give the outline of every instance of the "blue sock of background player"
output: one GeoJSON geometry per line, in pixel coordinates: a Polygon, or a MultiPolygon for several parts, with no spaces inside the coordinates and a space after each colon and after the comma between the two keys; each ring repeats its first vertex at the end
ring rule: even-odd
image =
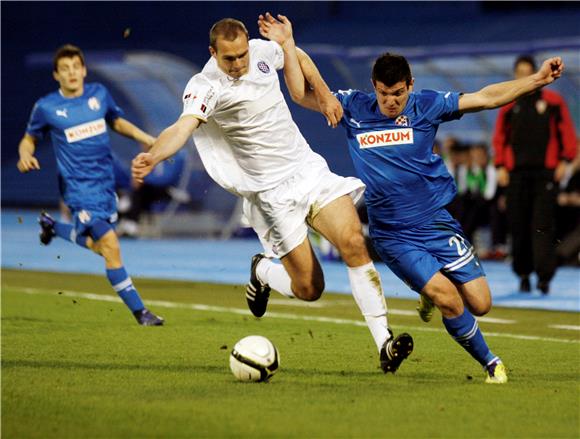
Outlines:
{"type": "Polygon", "coordinates": [[[141,299],[123,265],[121,267],[113,269],[106,269],[106,275],[113,288],[121,298],[128,308],[134,313],[143,310],[145,307],[141,300],[141,299]]]}

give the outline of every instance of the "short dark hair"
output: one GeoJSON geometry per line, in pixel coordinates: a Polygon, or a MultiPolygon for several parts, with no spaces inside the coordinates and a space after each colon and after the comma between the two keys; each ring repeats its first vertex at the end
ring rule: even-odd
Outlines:
{"type": "Polygon", "coordinates": [[[244,34],[248,40],[249,39],[249,35],[247,30],[244,24],[240,21],[236,19],[230,18],[224,18],[214,24],[210,30],[209,36],[210,42],[210,46],[215,50],[217,49],[216,44],[217,38],[221,37],[229,41],[232,41],[236,39],[240,33],[244,34]]]}
{"type": "Polygon", "coordinates": [[[408,62],[405,57],[397,54],[393,54],[386,52],[376,59],[372,71],[372,79],[373,83],[379,81],[387,86],[391,86],[401,81],[405,81],[408,87],[411,84],[412,78],[410,67],[408,62]]]}
{"type": "Polygon", "coordinates": [[[58,69],[58,61],[62,58],[72,58],[78,56],[80,59],[83,66],[85,65],[85,61],[84,56],[80,48],[71,44],[65,44],[58,49],[55,54],[53,58],[53,69],[56,73],[58,69]]]}
{"type": "Polygon", "coordinates": [[[531,66],[534,71],[536,71],[536,64],[534,59],[532,55],[527,54],[523,54],[523,55],[518,56],[514,63],[514,71],[520,63],[525,63],[531,66]]]}

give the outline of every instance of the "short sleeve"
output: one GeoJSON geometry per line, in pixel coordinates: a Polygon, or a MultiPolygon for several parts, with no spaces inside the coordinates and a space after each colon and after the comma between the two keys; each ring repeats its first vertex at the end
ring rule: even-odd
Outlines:
{"type": "Polygon", "coordinates": [[[348,125],[347,121],[352,117],[352,105],[354,98],[356,94],[356,90],[348,89],[350,90],[338,90],[337,92],[333,92],[333,94],[337,99],[341,105],[344,111],[343,113],[343,117],[340,122],[342,124],[346,126],[348,125]]]}
{"type": "Polygon", "coordinates": [[[110,93],[107,88],[103,86],[104,91],[107,110],[105,116],[106,122],[110,123],[124,115],[124,113],[120,106],[118,106],[110,93]]]}
{"type": "Polygon", "coordinates": [[[431,121],[434,124],[455,120],[461,118],[462,115],[459,111],[458,103],[461,93],[446,91],[423,90],[420,94],[421,106],[427,119],[431,121]]]}
{"type": "Polygon", "coordinates": [[[344,109],[348,109],[352,100],[355,90],[350,89],[348,90],[338,90],[337,92],[333,92],[333,94],[338,100],[344,109]]]}
{"type": "Polygon", "coordinates": [[[281,70],[284,66],[284,53],[282,47],[277,43],[273,41],[269,41],[265,40],[256,39],[251,41],[259,50],[261,55],[264,57],[267,62],[273,66],[277,70],[281,70]]]}
{"type": "Polygon", "coordinates": [[[49,128],[49,125],[47,121],[43,110],[40,102],[36,102],[32,110],[26,129],[26,133],[37,139],[42,139],[44,135],[49,128]]]}
{"type": "Polygon", "coordinates": [[[183,96],[183,111],[181,116],[191,115],[205,122],[213,113],[217,104],[218,94],[216,88],[203,75],[195,75],[189,82],[186,87],[183,96]]]}

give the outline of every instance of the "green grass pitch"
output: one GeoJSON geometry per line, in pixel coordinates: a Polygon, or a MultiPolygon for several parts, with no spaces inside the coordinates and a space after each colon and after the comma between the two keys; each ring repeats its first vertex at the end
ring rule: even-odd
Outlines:
{"type": "Polygon", "coordinates": [[[576,438],[580,436],[580,343],[578,331],[556,329],[549,325],[579,325],[579,314],[495,308],[488,316],[508,323],[480,322],[492,350],[503,358],[510,372],[510,382],[504,386],[483,384],[484,372],[443,330],[438,313],[431,324],[424,324],[413,313],[415,302],[389,299],[390,324],[396,332],[409,331],[415,339],[415,350],[396,375],[383,375],[378,367],[378,354],[351,296],[326,293],[319,302],[307,304],[272,295],[273,302],[264,318],[255,320],[246,310],[243,287],[138,279],[135,283],[151,309],[167,318],[166,327],[140,328],[122,303],[106,300],[114,296],[104,277],[2,270],[2,436],[6,438],[191,438],[195,437],[400,438],[404,437],[453,438],[576,438]],[[271,338],[281,353],[281,368],[269,383],[239,383],[229,371],[228,355],[236,340],[253,333],[271,338]]]}

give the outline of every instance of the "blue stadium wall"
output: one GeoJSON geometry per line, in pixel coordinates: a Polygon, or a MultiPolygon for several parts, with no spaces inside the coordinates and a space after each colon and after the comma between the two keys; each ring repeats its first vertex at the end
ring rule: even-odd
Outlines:
{"type": "MultiPolygon", "coordinates": [[[[30,63],[30,55],[52,53],[56,47],[69,42],[78,45],[86,51],[104,51],[155,50],[173,53],[201,66],[207,58],[207,32],[212,23],[226,16],[238,17],[247,24],[252,37],[258,37],[255,23],[258,14],[267,11],[285,13],[294,23],[296,40],[302,45],[329,44],[349,47],[360,46],[435,47],[459,43],[477,44],[500,42],[522,42],[579,36],[580,10],[577,2],[293,2],[1,2],[2,86],[1,150],[2,158],[2,204],[49,205],[57,202],[56,180],[45,176],[54,174],[54,158],[47,144],[40,147],[45,173],[18,177],[23,184],[7,184],[6,178],[14,179],[14,173],[5,171],[16,164],[18,142],[22,136],[30,110],[37,98],[55,89],[57,84],[51,79],[50,65],[30,63]],[[38,188],[31,193],[26,187],[38,188]]],[[[290,105],[297,123],[314,148],[325,155],[333,169],[339,173],[352,174],[352,166],[344,145],[342,132],[325,128],[320,116],[290,105]]],[[[345,88],[339,77],[330,75],[327,79],[331,88],[345,88]]],[[[130,119],[139,124],[139,118],[125,105],[130,119]]]]}

